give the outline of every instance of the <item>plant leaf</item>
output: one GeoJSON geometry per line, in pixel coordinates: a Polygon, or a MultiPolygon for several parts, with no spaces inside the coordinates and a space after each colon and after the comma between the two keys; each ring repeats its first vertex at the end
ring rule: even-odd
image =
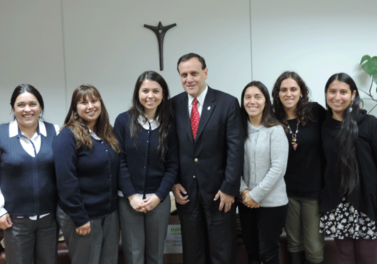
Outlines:
{"type": "Polygon", "coordinates": [[[377,57],[375,56],[371,58],[369,55],[364,55],[361,60],[360,64],[362,68],[366,73],[372,77],[374,82],[377,83],[377,57]]]}

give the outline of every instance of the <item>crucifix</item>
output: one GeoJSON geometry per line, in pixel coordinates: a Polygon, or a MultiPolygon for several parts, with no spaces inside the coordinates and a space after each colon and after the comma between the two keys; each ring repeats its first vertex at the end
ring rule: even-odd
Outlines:
{"type": "Polygon", "coordinates": [[[167,31],[171,28],[177,25],[176,24],[176,23],[166,26],[162,26],[161,22],[160,21],[157,27],[144,24],[144,27],[151,29],[156,35],[158,40],[159,50],[160,68],[161,72],[163,69],[163,43],[164,37],[167,31]]]}

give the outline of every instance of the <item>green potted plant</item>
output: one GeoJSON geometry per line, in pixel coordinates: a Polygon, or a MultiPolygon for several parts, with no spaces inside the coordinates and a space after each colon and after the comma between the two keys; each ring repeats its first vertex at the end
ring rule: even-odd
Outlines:
{"type": "MultiPolygon", "coordinates": [[[[367,92],[362,89],[358,89],[361,91],[371,98],[370,99],[376,102],[376,103],[368,113],[370,113],[377,105],[377,98],[375,98],[372,94],[373,83],[377,85],[377,56],[372,57],[368,55],[364,55],[361,60],[360,65],[363,70],[371,77],[371,84],[368,92],[367,92]]],[[[376,93],[377,91],[377,86],[376,88],[376,93]]]]}

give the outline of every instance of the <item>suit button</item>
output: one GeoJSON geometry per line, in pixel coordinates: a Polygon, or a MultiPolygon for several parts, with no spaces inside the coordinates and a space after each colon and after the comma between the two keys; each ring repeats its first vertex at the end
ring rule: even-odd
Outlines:
{"type": "Polygon", "coordinates": [[[196,176],[194,174],[193,178],[196,179],[196,176]]]}
{"type": "Polygon", "coordinates": [[[194,158],[196,159],[193,161],[198,162],[198,158],[194,158]]]}

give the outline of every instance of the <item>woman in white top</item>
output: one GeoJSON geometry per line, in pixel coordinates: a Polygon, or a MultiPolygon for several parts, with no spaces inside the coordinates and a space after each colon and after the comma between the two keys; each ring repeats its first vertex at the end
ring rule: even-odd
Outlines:
{"type": "Polygon", "coordinates": [[[59,127],[39,120],[44,109],[44,104],[41,94],[32,86],[25,83],[16,87],[11,98],[11,105],[14,115],[14,121],[0,126],[0,185],[1,189],[0,196],[0,227],[4,232],[6,251],[6,260],[8,264],[18,264],[31,263],[52,264],[57,262],[57,235],[58,231],[55,218],[56,202],[56,189],[52,145],[52,141],[56,134],[59,127]]]}
{"type": "Polygon", "coordinates": [[[242,102],[241,107],[245,136],[245,144],[244,167],[240,190],[242,201],[239,205],[239,211],[244,242],[248,254],[249,262],[254,264],[263,262],[264,264],[279,263],[279,238],[285,223],[288,201],[284,179],[286,169],[288,154],[288,142],[283,128],[275,118],[273,113],[268,90],[261,82],[254,81],[246,85],[242,93],[241,100],[242,102]]]}

